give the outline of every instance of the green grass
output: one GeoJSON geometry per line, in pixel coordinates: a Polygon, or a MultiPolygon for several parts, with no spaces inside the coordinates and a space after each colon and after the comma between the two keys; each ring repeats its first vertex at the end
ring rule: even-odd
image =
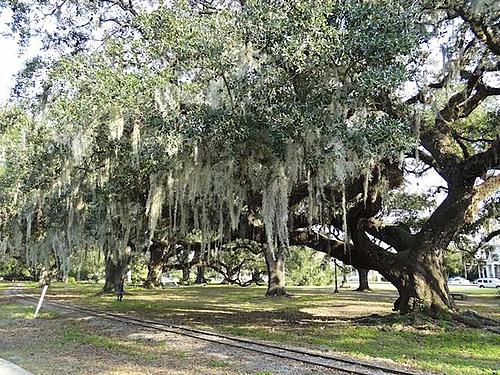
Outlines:
{"type": "Polygon", "coordinates": [[[74,343],[86,345],[91,345],[98,348],[114,349],[119,350],[128,350],[128,347],[115,339],[105,336],[101,335],[91,334],[87,332],[82,331],[79,327],[75,326],[66,327],[59,338],[58,343],[61,346],[66,346],[70,343],[74,343]]]}
{"type": "MultiPolygon", "coordinates": [[[[35,320],[48,321],[54,320],[58,329],[51,331],[49,335],[44,336],[43,344],[32,345],[12,351],[7,348],[0,348],[0,357],[10,358],[20,365],[30,367],[35,369],[44,368],[44,364],[35,363],[31,361],[32,356],[40,355],[44,356],[49,355],[57,356],[63,353],[72,352],[76,347],[87,346],[114,352],[122,357],[130,360],[151,361],[157,360],[165,351],[159,347],[164,346],[164,342],[144,343],[128,340],[121,340],[108,334],[99,334],[84,328],[85,322],[66,317],[58,313],[45,311],[40,313],[35,320]],[[156,346],[158,350],[150,350],[156,346]]],[[[19,329],[23,330],[28,327],[37,331],[37,326],[25,322],[33,320],[34,306],[0,301],[0,332],[10,332],[14,334],[19,329]]]]}
{"type": "MultiPolygon", "coordinates": [[[[433,320],[420,320],[415,328],[404,318],[394,317],[385,322],[375,319],[371,322],[357,322],[355,318],[368,316],[373,313],[384,315],[390,314],[395,295],[394,290],[386,286],[377,287],[372,293],[357,293],[343,288],[339,294],[333,294],[331,288],[288,288],[295,297],[288,299],[268,299],[263,296],[266,288],[258,287],[245,288],[222,286],[198,287],[194,286],[153,290],[131,287],[126,288],[127,293],[122,303],[116,303],[114,295],[98,295],[101,285],[93,284],[67,285],[55,284],[48,289],[51,296],[105,310],[162,319],[175,324],[184,324],[231,333],[237,335],[308,347],[315,349],[327,349],[362,358],[375,357],[389,359],[399,363],[426,370],[438,371],[448,374],[492,374],[498,370],[498,359],[500,355],[500,336],[493,333],[433,320]]],[[[499,302],[494,289],[458,288],[469,295],[469,300],[457,302],[461,309],[473,309],[493,317],[499,318],[499,302]]],[[[71,331],[68,340],[84,340],[88,344],[123,349],[121,345],[91,336],[84,339],[71,331]]]]}
{"type": "Polygon", "coordinates": [[[215,368],[223,368],[229,366],[227,365],[229,364],[224,361],[216,359],[210,359],[208,363],[210,367],[215,368]]]}
{"type": "MultiPolygon", "coordinates": [[[[31,319],[33,319],[35,310],[33,306],[21,304],[13,303],[0,303],[0,321],[31,319]]],[[[58,313],[51,311],[45,311],[41,310],[38,315],[38,319],[56,319],[59,315],[58,313]]]]}
{"type": "Polygon", "coordinates": [[[34,314],[34,309],[30,306],[11,303],[7,303],[3,304],[0,304],[0,320],[18,320],[23,319],[32,318],[34,314]]]}
{"type": "Polygon", "coordinates": [[[337,328],[332,328],[320,331],[310,330],[304,332],[284,331],[272,331],[256,328],[230,328],[225,331],[233,334],[284,343],[293,343],[299,345],[306,343],[312,346],[332,349],[336,351],[364,358],[374,357],[381,358],[388,358],[400,363],[419,367],[426,370],[441,371],[447,374],[482,374],[493,373],[498,364],[500,340],[498,336],[476,330],[442,330],[437,332],[425,333],[399,331],[394,328],[378,327],[346,326],[337,328]]]}

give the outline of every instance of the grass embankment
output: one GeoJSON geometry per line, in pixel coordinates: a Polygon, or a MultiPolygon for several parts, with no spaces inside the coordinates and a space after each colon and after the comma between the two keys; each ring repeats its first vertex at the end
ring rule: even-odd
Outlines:
{"type": "MultiPolygon", "coordinates": [[[[147,290],[129,287],[123,303],[117,303],[112,295],[96,296],[101,285],[89,284],[70,286],[55,284],[48,293],[55,297],[93,306],[100,309],[158,318],[177,324],[188,324],[244,336],[309,347],[322,350],[331,350],[362,358],[375,357],[427,370],[437,371],[449,374],[494,374],[498,369],[498,359],[500,355],[500,335],[436,320],[392,316],[387,319],[378,318],[362,319],[374,313],[384,316],[390,314],[395,292],[386,286],[378,287],[374,292],[360,293],[345,289],[338,294],[332,294],[329,288],[289,288],[295,298],[287,299],[268,299],[263,297],[265,289],[214,286],[202,287],[183,287],[158,290],[147,290]]],[[[469,308],[498,319],[500,311],[496,290],[469,288],[462,290],[470,296],[468,301],[458,302],[461,309],[469,308]]]]}

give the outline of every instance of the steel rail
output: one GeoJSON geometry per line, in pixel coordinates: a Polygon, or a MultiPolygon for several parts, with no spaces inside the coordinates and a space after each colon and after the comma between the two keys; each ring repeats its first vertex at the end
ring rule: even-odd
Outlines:
{"type": "MultiPolygon", "coordinates": [[[[69,305],[60,301],[46,300],[45,303],[51,305],[64,309],[79,312],[84,312],[90,315],[122,323],[135,325],[150,329],[181,335],[201,340],[220,344],[285,359],[293,360],[311,365],[317,366],[352,374],[361,374],[365,375],[378,373],[383,374],[416,375],[417,373],[403,370],[385,367],[378,365],[330,355],[326,355],[298,349],[284,347],[273,344],[258,342],[247,339],[230,336],[177,325],[168,324],[156,321],[126,316],[119,314],[96,310],[78,305],[69,305]],[[317,360],[319,359],[324,361],[337,362],[338,364],[325,363],[317,360]],[[261,348],[273,349],[275,352],[263,349],[261,348]],[[348,367],[350,366],[356,366],[360,368],[348,367]],[[217,338],[225,340],[226,341],[217,340],[217,338]]],[[[16,294],[16,296],[32,300],[37,300],[36,297],[24,294],[16,294]]]]}

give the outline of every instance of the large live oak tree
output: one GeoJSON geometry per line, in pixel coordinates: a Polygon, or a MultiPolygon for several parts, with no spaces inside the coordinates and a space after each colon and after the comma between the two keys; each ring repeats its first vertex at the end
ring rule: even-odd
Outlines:
{"type": "Polygon", "coordinates": [[[415,310],[421,310],[434,314],[455,309],[449,292],[443,262],[444,255],[454,237],[461,228],[474,220],[479,204],[500,190],[500,149],[498,100],[494,99],[489,102],[489,110],[487,100],[500,94],[500,88],[495,86],[498,82],[500,41],[498,32],[499,10],[493,7],[477,9],[464,2],[445,2],[428,8],[433,11],[437,10],[452,29],[452,22],[459,22],[461,30],[455,34],[450,42],[454,49],[449,58],[452,63],[441,72],[438,81],[427,84],[414,96],[401,105],[397,105],[386,94],[380,97],[376,106],[397,118],[410,118],[419,133],[420,147],[416,158],[435,170],[447,183],[446,197],[432,213],[419,230],[412,233],[406,225],[388,224],[373,218],[381,208],[361,204],[349,211],[348,222],[353,244],[348,254],[342,250],[343,244],[323,237],[310,243],[312,247],[333,252],[336,256],[358,266],[376,269],[397,287],[400,296],[395,304],[395,308],[403,313],[415,310]],[[379,240],[390,246],[390,250],[377,244],[374,240],[379,240]],[[482,110],[487,112],[481,116],[474,115],[482,110]]]}
{"type": "MultiPolygon", "coordinates": [[[[111,0],[94,2],[9,1],[0,3],[14,10],[13,30],[44,35],[42,22],[34,29],[24,29],[27,21],[53,17],[65,27],[47,35],[46,46],[60,52],[58,58],[30,66],[19,78],[18,95],[40,86],[39,98],[42,105],[33,110],[64,136],[53,138],[58,151],[52,162],[67,165],[62,170],[73,178],[44,177],[44,184],[23,184],[23,205],[5,221],[28,223],[35,209],[46,219],[39,235],[49,249],[54,242],[75,245],[75,227],[102,247],[104,237],[113,234],[109,259],[120,259],[130,240],[149,246],[149,241],[179,232],[181,239],[193,230],[201,232],[203,250],[217,235],[220,242],[250,217],[240,211],[246,206],[257,219],[269,274],[269,295],[285,295],[284,264],[291,228],[290,217],[300,202],[307,207],[307,225],[326,222],[344,232],[344,242],[325,237],[301,239],[314,247],[332,252],[360,268],[379,270],[401,293],[395,307],[403,313],[416,309],[434,312],[453,308],[443,271],[443,255],[458,229],[473,218],[475,205],[498,188],[498,176],[490,172],[498,168],[499,140],[495,126],[499,116],[489,109],[478,127],[463,124],[499,92],[487,77],[498,70],[498,14],[495,9],[471,7],[467,2],[442,2],[430,5],[404,1],[267,3],[263,2],[183,2],[169,6],[111,0]],[[420,143],[419,159],[437,171],[447,181],[447,197],[417,233],[399,225],[387,225],[372,218],[381,212],[383,176],[393,188],[402,182],[385,167],[411,144],[410,123],[420,143]],[[445,54],[448,58],[435,82],[419,82],[417,94],[404,102],[395,93],[406,79],[421,75],[426,65],[416,47],[427,40],[422,26],[439,26],[446,23],[452,32],[445,54]],[[60,188],[72,215],[60,213],[56,221],[50,208],[32,200],[35,190],[57,201],[60,188]],[[70,228],[62,241],[54,233],[60,228],[70,228]],[[391,246],[390,251],[374,241],[374,237],[391,246]],[[323,211],[330,204],[336,210],[323,211]]],[[[157,284],[163,256],[152,257],[150,281],[157,284]]],[[[18,182],[9,184],[5,197],[20,189],[18,182]]],[[[241,236],[253,240],[254,227],[241,236]]]]}

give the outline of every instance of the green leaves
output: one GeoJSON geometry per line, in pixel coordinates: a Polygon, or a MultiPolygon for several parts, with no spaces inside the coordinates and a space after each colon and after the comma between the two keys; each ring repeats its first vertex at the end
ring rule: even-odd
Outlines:
{"type": "MultiPolygon", "coordinates": [[[[166,193],[159,204],[160,224],[148,230],[171,231],[191,225],[207,234],[229,228],[224,218],[229,210],[233,217],[245,205],[248,195],[274,191],[273,202],[280,210],[269,209],[264,219],[271,239],[274,232],[285,242],[287,219],[287,195],[294,185],[307,177],[311,170],[321,170],[319,184],[339,183],[383,158],[395,158],[414,143],[407,126],[377,109],[375,104],[382,93],[391,92],[407,78],[404,60],[416,50],[419,34],[412,9],[403,1],[328,1],[273,2],[250,0],[240,8],[229,7],[206,15],[184,1],[149,8],[130,9],[124,4],[111,22],[109,12],[95,7],[94,3],[68,3],[67,13],[62,12],[60,23],[74,32],[74,42],[81,41],[74,53],[60,56],[48,69],[44,82],[50,89],[44,110],[36,114],[52,137],[53,152],[45,164],[51,166],[53,182],[39,185],[54,207],[42,211],[55,226],[74,224],[105,242],[106,231],[120,231],[115,243],[126,243],[132,217],[139,229],[146,223],[145,208],[151,174],[162,174],[166,193]],[[99,11],[99,23],[112,22],[103,43],[87,49],[96,31],[77,26],[66,17],[79,10],[81,18],[88,18],[90,10],[99,11]],[[67,213],[60,209],[62,204],[85,207],[83,211],[67,213]],[[279,194],[272,187],[279,182],[279,194]]],[[[143,228],[137,239],[146,238],[143,228]]],[[[39,170],[30,175],[37,181],[39,170]]],[[[27,81],[35,75],[25,75],[27,81]]]]}

